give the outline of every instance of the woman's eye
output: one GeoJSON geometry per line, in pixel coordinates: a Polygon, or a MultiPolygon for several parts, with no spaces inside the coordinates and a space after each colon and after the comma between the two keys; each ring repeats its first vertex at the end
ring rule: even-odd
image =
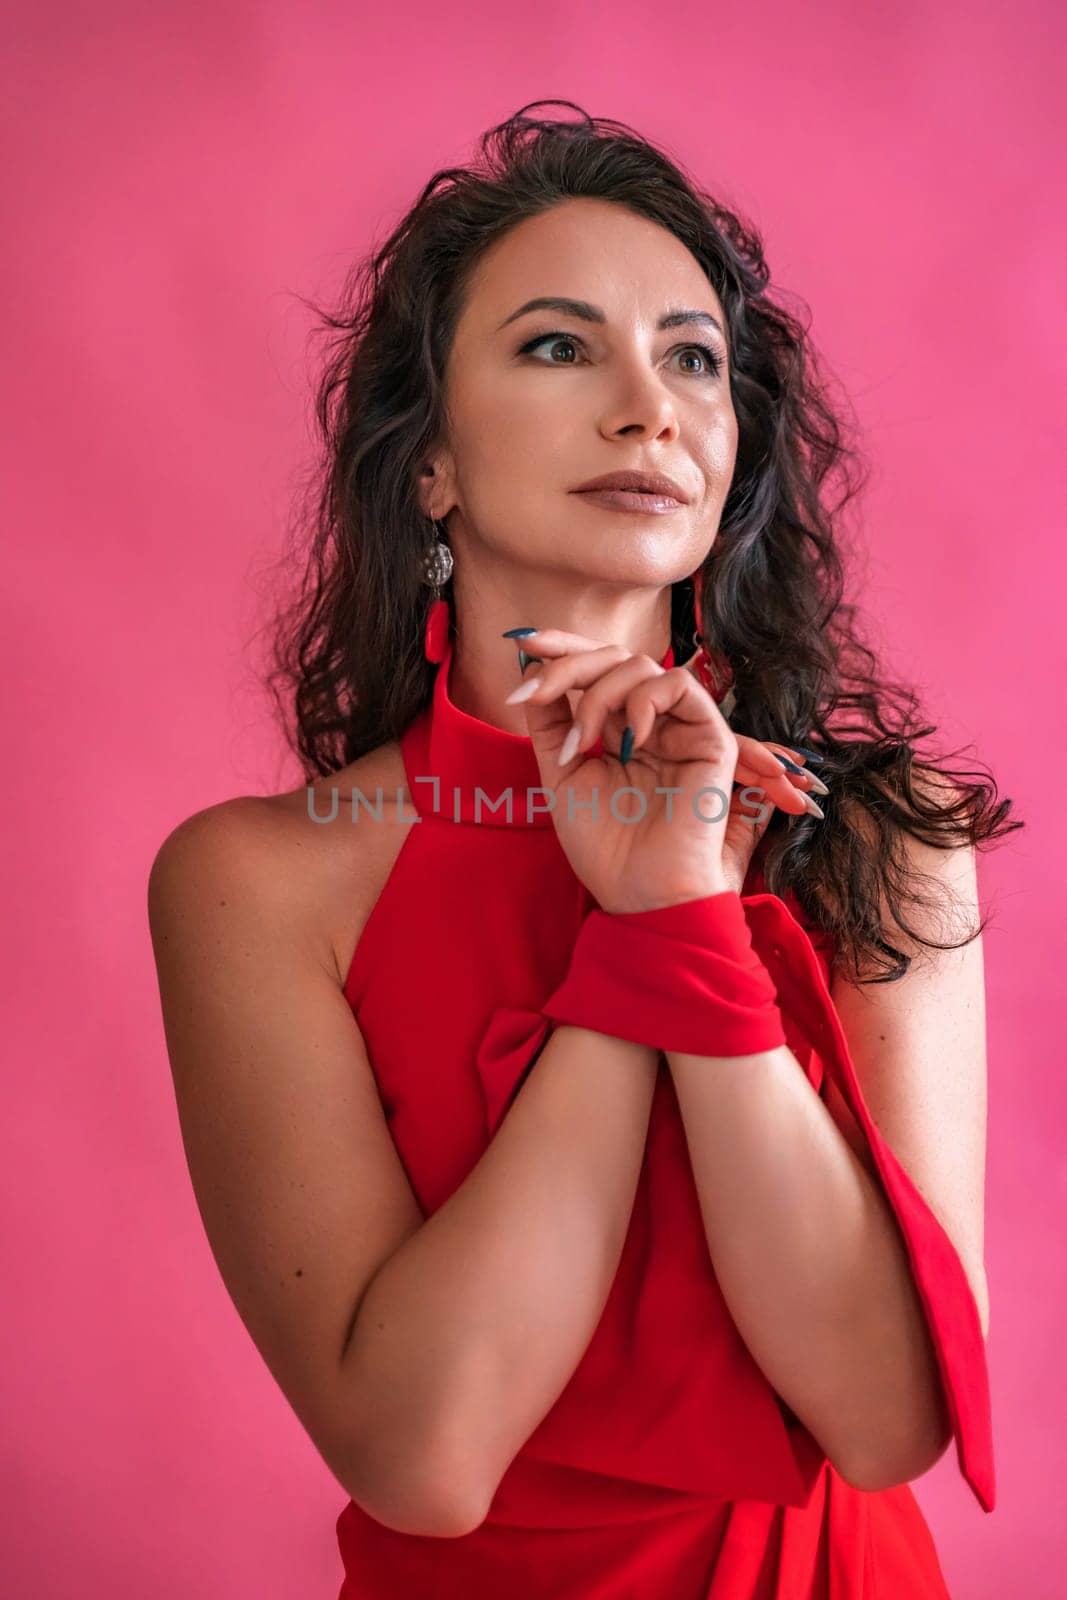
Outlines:
{"type": "Polygon", "coordinates": [[[572,337],[561,333],[546,333],[530,341],[520,349],[520,354],[526,354],[531,353],[542,345],[550,342],[554,344],[568,344],[577,348],[579,341],[572,337]]]}
{"type": "MultiPolygon", "coordinates": [[[[708,373],[694,372],[695,376],[711,375],[716,376],[722,371],[724,359],[718,351],[711,346],[699,344],[681,347],[676,353],[682,355],[697,353],[703,360],[708,373]]],[[[575,336],[558,332],[537,336],[519,349],[521,355],[531,354],[542,346],[568,345],[576,349],[580,348],[582,341],[575,336]]],[[[572,362],[551,362],[548,364],[575,364],[572,362]]]]}
{"type": "Polygon", "coordinates": [[[713,347],[701,344],[698,344],[683,348],[681,354],[695,353],[699,354],[712,374],[718,375],[721,371],[724,364],[724,360],[720,353],[713,347]]]}

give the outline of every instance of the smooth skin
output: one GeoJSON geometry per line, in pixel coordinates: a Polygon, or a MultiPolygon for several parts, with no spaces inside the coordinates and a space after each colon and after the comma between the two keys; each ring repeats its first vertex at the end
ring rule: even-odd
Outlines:
{"type": "MultiPolygon", "coordinates": [[[[847,1463],[850,1482],[872,1489],[911,1480],[934,1464],[952,1439],[936,1358],[902,1238],[863,1138],[838,1098],[834,1113],[813,1089],[791,1050],[784,1046],[754,1056],[721,1058],[666,1052],[686,1131],[711,1257],[730,1310],[765,1375],[836,1461],[847,1463]]],[[[509,697],[524,704],[544,786],[559,788],[552,819],[564,852],[605,911],[643,912],[739,888],[763,828],[745,820],[735,783],[757,785],[795,811],[800,798],[766,746],[733,733],[704,687],[685,669],[665,669],[650,657],[547,628],[522,640],[543,659],[537,676],[509,697]],[[625,724],[635,732],[629,763],[581,754],[599,738],[610,749],[625,724]],[[731,796],[728,822],[706,820],[694,799],[706,787],[731,796]],[[623,785],[639,792],[624,822],[607,802],[623,785]],[[572,725],[579,729],[578,753],[561,766],[558,758],[572,725]],[[585,804],[596,786],[602,800],[595,822],[585,804]],[[570,691],[583,691],[572,717],[570,691]]],[[[939,952],[933,972],[908,973],[887,1002],[859,990],[842,1005],[861,1083],[878,1075],[880,1126],[894,1149],[910,1137],[913,1175],[963,1255],[985,1332],[989,1310],[965,1154],[945,1163],[937,1149],[951,1140],[965,1076],[983,1061],[980,952],[939,952]],[[894,1072],[923,1100],[894,1099],[894,1072]],[[945,1052],[956,1055],[958,1080],[944,1070],[945,1052]]],[[[947,852],[937,869],[973,899],[973,865],[966,852],[947,852]]],[[[855,986],[837,983],[838,1000],[855,986]]]]}
{"type": "MultiPolygon", "coordinates": [[[[161,845],[149,881],[149,912],[170,1061],[192,1181],[211,1247],[240,1316],[322,1457],[359,1504],[397,1530],[451,1536],[477,1527],[507,1466],[564,1386],[594,1331],[618,1264],[641,1164],[657,1067],[657,1052],[573,1028],[555,1029],[483,1157],[445,1205],[425,1220],[392,1143],[363,1039],[342,989],[352,952],[405,836],[402,822],[363,831],[310,823],[304,786],[283,795],[232,799],[186,819],[161,845]]],[[[580,199],[523,222],[480,260],[446,367],[447,426],[414,488],[424,514],[444,520],[455,559],[456,652],[449,688],[461,710],[519,734],[544,711],[503,699],[521,680],[509,628],[535,623],[610,649],[611,668],[658,665],[670,636],[670,585],[698,567],[715,539],[738,444],[724,337],[705,322],[658,329],[662,314],[685,307],[726,324],[720,303],[697,263],[674,236],[620,207],[580,199]],[[574,497],[584,479],[626,466],[665,470],[686,487],[688,504],[667,516],[627,518],[574,497]],[[601,322],[557,310],[513,314],[531,298],[549,295],[601,308],[601,322]]],[[[863,1145],[843,1108],[815,1098],[789,1051],[763,1061],[672,1060],[714,1261],[753,1353],[841,1471],[861,1486],[900,1481],[933,1460],[942,1437],[925,1339],[884,1210],[862,1170],[863,1145]],[[781,1349],[783,1252],[810,1245],[790,1229],[819,1240],[818,1311],[799,1306],[790,1351],[781,1349]],[[848,1282],[852,1273],[874,1294],[879,1316],[864,1315],[848,1282]],[[873,1390],[883,1381],[901,1420],[891,1427],[873,1390]],[[754,1184],[765,1242],[752,1241],[754,1184]],[[748,1175],[744,1197],[736,1189],[741,1150],[748,1175]]],[[[981,1252],[984,1078],[980,941],[872,993],[834,988],[854,1059],[877,1122],[961,1249],[986,1320],[981,1252]]],[[[640,903],[665,868],[672,893],[741,885],[739,851],[707,855],[731,830],[701,826],[678,861],[669,829],[618,826],[618,837],[573,844],[583,868],[617,904],[640,903]]],[[[798,810],[805,779],[768,780],[767,755],[721,727],[686,685],[683,690],[715,744],[683,759],[655,756],[657,732],[635,701],[636,764],[668,759],[695,788],[707,771],[754,774],[781,809],[798,810]]],[[[399,750],[390,744],[323,781],[340,791],[405,788],[399,750]]],[[[954,852],[915,863],[975,898],[970,856],[954,852]]],[[[563,691],[572,711],[605,677],[563,691]]]]}

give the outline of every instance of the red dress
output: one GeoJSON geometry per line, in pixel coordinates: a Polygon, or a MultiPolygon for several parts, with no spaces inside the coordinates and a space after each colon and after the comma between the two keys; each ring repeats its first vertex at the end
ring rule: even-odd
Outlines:
{"type": "MultiPolygon", "coordinates": [[[[645,1155],[620,1265],[598,1326],[567,1386],[505,1472],[485,1522],[466,1536],[445,1539],[397,1533],[349,1501],[336,1525],[345,1578],[339,1600],[771,1600],[944,1600],[948,1594],[927,1524],[908,1485],[871,1494],[848,1486],[757,1367],[725,1304],[712,1266],[670,1070],[661,1056],[645,1155]]],[[[401,739],[408,786],[418,815],[360,937],[344,989],[367,1045],[391,1133],[417,1198],[427,1217],[450,1197],[482,1155],[553,1025],[541,1008],[563,982],[582,921],[595,904],[569,865],[547,810],[527,814],[527,794],[541,786],[532,742],[462,713],[449,698],[450,642],[429,704],[401,739]],[[489,807],[510,788],[513,810],[489,807]]],[[[987,1512],[995,1497],[988,1373],[977,1307],[955,1247],[869,1118],[828,990],[832,952],[795,903],[763,892],[754,869],[740,898],[756,952],[773,978],[787,1041],[816,1093],[832,1076],[866,1136],[904,1237],[940,1365],[960,1470],[987,1512]]]]}

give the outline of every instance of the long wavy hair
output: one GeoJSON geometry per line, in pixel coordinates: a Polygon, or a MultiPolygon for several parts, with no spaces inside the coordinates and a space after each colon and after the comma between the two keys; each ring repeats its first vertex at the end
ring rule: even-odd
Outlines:
{"type": "Polygon", "coordinates": [[[878,676],[875,652],[859,636],[857,607],[844,601],[842,513],[866,481],[867,469],[846,431],[805,326],[771,295],[761,236],[753,226],[703,191],[664,153],[623,123],[591,117],[571,101],[536,101],[482,136],[472,165],[438,171],[382,246],[352,267],[333,310],[311,305],[329,342],[314,398],[321,448],[293,522],[302,546],[284,558],[303,572],[299,590],[273,612],[268,683],[286,738],[310,782],[399,737],[430,699],[435,668],[424,656],[423,639],[431,592],[422,580],[422,564],[435,533],[416,501],[417,474],[445,426],[442,374],[473,270],[484,250],[522,221],[578,196],[614,202],[674,233],[699,262],[725,310],[732,357],[728,374],[739,429],[736,467],[718,533],[702,568],[701,616],[695,616],[691,582],[673,586],[672,631],[676,661],[689,658],[696,627],[731,668],[736,697],[731,726],[754,737],[817,751],[832,794],[821,801],[826,820],[775,811],[760,847],[759,864],[770,893],[793,891],[805,913],[832,937],[835,964],[857,982],[883,982],[902,977],[913,959],[892,942],[893,923],[918,945],[953,950],[979,936],[988,918],[959,940],[941,942],[908,922],[908,907],[934,905],[906,857],[906,835],[940,850],[984,845],[1019,827],[988,771],[947,772],[944,760],[916,749],[937,727],[922,721],[915,692],[878,676]],[[542,120],[527,113],[554,104],[578,113],[578,120],[542,120]]]}

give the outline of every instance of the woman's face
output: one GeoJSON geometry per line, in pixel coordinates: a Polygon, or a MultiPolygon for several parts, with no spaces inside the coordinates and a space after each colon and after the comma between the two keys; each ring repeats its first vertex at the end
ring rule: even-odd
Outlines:
{"type": "Polygon", "coordinates": [[[696,260],[671,232],[612,203],[579,198],[521,223],[486,252],[477,265],[444,375],[449,438],[434,459],[434,479],[424,480],[435,515],[445,519],[457,560],[522,568],[531,574],[612,584],[664,585],[688,575],[700,564],[714,540],[734,469],[737,440],[722,306],[696,260]],[[661,472],[678,481],[689,502],[667,513],[621,514],[573,491],[589,478],[625,468],[661,472]],[[539,309],[515,315],[528,301],[543,296],[572,299],[595,309],[597,321],[562,309],[539,309]],[[681,309],[715,318],[659,328],[660,319],[681,309]]]}

